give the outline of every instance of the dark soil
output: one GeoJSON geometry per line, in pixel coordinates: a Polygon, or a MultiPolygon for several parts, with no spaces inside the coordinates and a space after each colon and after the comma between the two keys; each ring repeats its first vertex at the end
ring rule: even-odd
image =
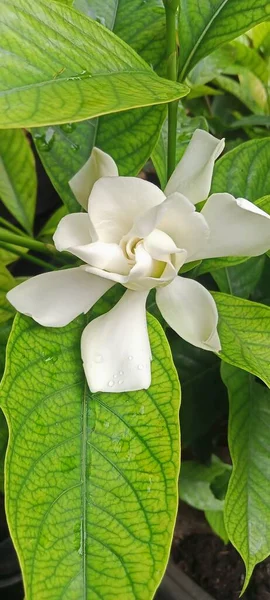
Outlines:
{"type": "MultiPolygon", "coordinates": [[[[180,568],[185,573],[206,591],[216,600],[238,600],[244,580],[245,574],[244,564],[238,554],[231,544],[226,545],[216,536],[210,533],[194,533],[181,540],[178,540],[173,549],[173,558],[180,568]]],[[[269,558],[255,568],[250,584],[246,593],[242,596],[243,600],[270,600],[270,560],[269,558]]]]}

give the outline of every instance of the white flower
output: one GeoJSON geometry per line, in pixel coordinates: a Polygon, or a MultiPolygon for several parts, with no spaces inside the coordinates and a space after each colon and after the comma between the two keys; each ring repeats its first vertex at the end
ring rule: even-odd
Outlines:
{"type": "Polygon", "coordinates": [[[26,281],[8,293],[8,298],[18,311],[31,316],[43,326],[56,327],[64,326],[82,313],[86,313],[103,294],[118,281],[127,289],[121,299],[109,312],[90,322],[83,332],[81,347],[83,364],[91,392],[104,391],[120,392],[148,388],[151,382],[151,352],[147,330],[145,304],[150,289],[157,287],[156,300],[164,319],[185,340],[198,347],[216,352],[221,349],[217,330],[218,314],[212,295],[198,282],[176,275],[183,264],[198,259],[234,255],[255,256],[267,251],[270,246],[270,217],[245,199],[236,199],[228,193],[212,194],[199,214],[195,209],[195,204],[207,198],[210,188],[214,162],[223,149],[225,143],[198,129],[168,183],[164,193],[156,186],[139,178],[119,177],[116,165],[111,157],[97,149],[79,172],[71,180],[70,185],[79,202],[89,212],[66,215],[60,222],[54,236],[55,247],[59,250],[69,251],[84,262],[80,267],[46,273],[26,281]]]}

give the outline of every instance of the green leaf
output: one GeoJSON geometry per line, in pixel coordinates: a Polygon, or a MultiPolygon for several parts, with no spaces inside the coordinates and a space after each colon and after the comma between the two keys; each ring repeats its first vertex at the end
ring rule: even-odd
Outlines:
{"type": "Polygon", "coordinates": [[[222,511],[224,504],[224,502],[216,497],[213,491],[212,486],[217,479],[225,473],[230,476],[231,467],[223,462],[217,457],[213,455],[209,466],[193,461],[186,461],[182,462],[180,475],[179,488],[180,498],[195,508],[201,510],[222,511]]]}
{"type": "Polygon", "coordinates": [[[51,239],[52,237],[55,232],[56,228],[60,221],[67,213],[65,206],[62,206],[56,210],[51,216],[43,227],[39,233],[38,238],[41,239],[51,239]]]}
{"type": "Polygon", "coordinates": [[[270,552],[269,499],[270,491],[270,456],[269,433],[270,411],[270,391],[262,385],[256,382],[254,377],[247,373],[228,365],[222,364],[222,377],[228,388],[230,407],[229,432],[229,442],[233,465],[233,470],[226,498],[225,511],[225,522],[230,540],[241,554],[246,566],[246,578],[244,588],[246,588],[255,565],[267,557],[270,552]]]}
{"type": "Polygon", "coordinates": [[[267,110],[267,92],[261,81],[251,73],[246,74],[248,75],[239,75],[240,84],[232,78],[223,75],[216,78],[214,82],[225,91],[233,95],[237,98],[252,112],[262,114],[267,110]]]}
{"type": "MultiPolygon", "coordinates": [[[[29,318],[17,316],[7,350],[7,364],[1,395],[1,403],[11,431],[7,457],[7,510],[9,525],[23,571],[27,600],[58,600],[60,596],[70,600],[110,599],[113,595],[121,600],[151,599],[162,577],[167,562],[177,508],[177,483],[179,467],[179,383],[164,332],[158,322],[149,316],[149,329],[153,357],[152,368],[152,386],[147,390],[125,394],[91,394],[85,384],[80,353],[80,340],[86,317],[79,318],[65,328],[43,329],[29,318]]],[[[100,312],[97,307],[93,312],[95,317],[100,312]]]]}
{"type": "MultiPolygon", "coordinates": [[[[162,106],[152,106],[108,115],[82,123],[36,129],[33,133],[37,149],[43,163],[58,193],[70,211],[77,211],[79,207],[68,185],[68,180],[78,171],[88,158],[94,145],[109,153],[117,163],[121,175],[133,176],[137,174],[148,159],[157,141],[160,129],[166,113],[166,108],[162,106]]],[[[121,2],[117,0],[110,0],[102,3],[98,0],[78,0],[75,5],[77,9],[97,19],[109,28],[113,28],[115,33],[128,44],[149,63],[162,74],[165,43],[165,22],[164,7],[158,6],[156,0],[151,0],[146,3],[136,0],[121,2]],[[130,26],[130,14],[136,14],[136,19],[132,28],[130,26]]]]}
{"type": "Polygon", "coordinates": [[[242,117],[231,123],[229,127],[231,129],[238,129],[248,127],[252,127],[257,126],[270,128],[270,116],[266,115],[249,115],[245,117],[242,117]]]}
{"type": "MultiPolygon", "coordinates": [[[[0,263],[4,265],[8,265],[18,259],[18,255],[16,255],[16,251],[18,248],[18,251],[23,252],[28,252],[28,249],[14,246],[14,253],[2,248],[0,244],[0,263]]],[[[0,227],[0,237],[2,232],[6,232],[6,228],[0,227]]]]}
{"type": "Polygon", "coordinates": [[[2,75],[0,103],[0,127],[29,127],[63,123],[70,121],[78,121],[104,114],[118,112],[126,109],[165,103],[186,94],[188,90],[185,86],[159,78],[147,64],[125,43],[98,23],[61,4],[36,0],[34,4],[28,0],[7,0],[1,10],[1,39],[2,75]]]}
{"type": "Polygon", "coordinates": [[[5,456],[8,438],[8,430],[6,421],[3,413],[0,409],[0,492],[4,493],[4,466],[5,456]]]}
{"type": "Polygon", "coordinates": [[[224,519],[224,512],[222,511],[211,511],[207,510],[209,511],[205,511],[205,516],[209,524],[213,530],[215,534],[219,536],[223,541],[226,545],[229,541],[229,538],[226,529],[224,519]]]}
{"type": "Polygon", "coordinates": [[[13,317],[15,312],[13,308],[6,298],[6,294],[9,290],[15,286],[15,280],[3,264],[0,263],[0,324],[3,323],[13,317]]]}
{"type": "Polygon", "coordinates": [[[22,130],[0,130],[0,198],[6,207],[28,233],[32,234],[33,223],[35,212],[37,185],[37,181],[34,157],[31,149],[30,144],[22,130]]]}
{"type": "MultiPolygon", "coordinates": [[[[5,454],[7,445],[8,437],[8,430],[6,420],[3,413],[0,408],[0,490],[3,494],[4,490],[4,466],[5,454]]],[[[5,322],[0,324],[0,379],[1,381],[4,370],[6,349],[7,342],[13,321],[9,320],[5,322]]]]}
{"type": "Polygon", "coordinates": [[[234,266],[216,270],[211,272],[211,274],[218,286],[220,291],[226,293],[245,298],[249,298],[259,282],[263,272],[265,264],[265,255],[253,257],[242,263],[234,266]]]}
{"type": "Polygon", "coordinates": [[[259,78],[263,82],[267,84],[268,72],[267,64],[257,51],[236,40],[223,46],[199,62],[190,73],[189,78],[192,84],[201,85],[209,82],[222,73],[235,74],[250,71],[259,78]]]}
{"type": "Polygon", "coordinates": [[[211,193],[223,192],[225,191],[230,193],[237,197],[246,198],[252,202],[266,195],[270,194],[270,181],[268,176],[270,156],[270,138],[265,138],[257,140],[257,139],[246,142],[224,155],[216,164],[212,185],[211,193]]]}
{"type": "Polygon", "coordinates": [[[182,445],[185,447],[195,443],[200,438],[206,434],[217,421],[227,413],[227,396],[226,389],[220,377],[220,361],[213,353],[205,351],[189,344],[182,339],[171,330],[168,330],[168,336],[170,343],[174,360],[179,376],[181,382],[182,396],[180,416],[182,445]],[[202,394],[202,390],[207,390],[207,393],[202,394]]]}
{"type": "Polygon", "coordinates": [[[222,293],[216,292],[212,294],[217,305],[219,317],[219,323],[218,327],[222,349],[219,356],[226,362],[250,372],[264,381],[270,387],[270,308],[261,304],[253,302],[222,293]]]}
{"type": "Polygon", "coordinates": [[[255,25],[269,18],[270,9],[268,0],[212,0],[200,2],[202,0],[181,0],[181,17],[179,20],[179,36],[181,47],[179,71],[180,69],[180,80],[184,80],[189,71],[194,67],[197,62],[215,50],[224,43],[234,39],[255,25]]]}

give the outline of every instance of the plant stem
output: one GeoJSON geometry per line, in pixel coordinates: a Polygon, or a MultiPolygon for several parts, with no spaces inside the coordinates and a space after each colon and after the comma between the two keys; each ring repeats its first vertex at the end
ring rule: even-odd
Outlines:
{"type": "Polygon", "coordinates": [[[28,235],[25,233],[19,228],[12,224],[8,221],[2,217],[0,217],[0,225],[2,225],[7,228],[16,233],[23,236],[24,236],[28,235]]]}
{"type": "Polygon", "coordinates": [[[8,231],[0,231],[0,243],[5,242],[9,243],[36,251],[40,253],[58,257],[58,252],[55,247],[51,244],[47,244],[36,240],[27,236],[14,234],[8,231]]]}
{"type": "MultiPolygon", "coordinates": [[[[165,2],[166,24],[166,40],[167,62],[167,78],[173,81],[177,81],[177,54],[176,31],[176,17],[179,1],[175,0],[172,1],[168,0],[165,2]]],[[[169,179],[175,168],[176,158],[176,146],[177,124],[177,120],[178,100],[168,103],[168,139],[167,162],[167,179],[169,179]]]]}
{"type": "Polygon", "coordinates": [[[56,268],[48,262],[31,255],[27,253],[22,253],[24,252],[20,251],[11,244],[2,242],[0,242],[0,248],[2,248],[11,252],[30,262],[38,265],[48,270],[55,270],[56,268]]]}

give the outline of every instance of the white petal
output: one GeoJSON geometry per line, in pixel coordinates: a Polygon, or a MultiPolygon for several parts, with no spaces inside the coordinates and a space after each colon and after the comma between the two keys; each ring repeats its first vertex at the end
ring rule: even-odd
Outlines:
{"type": "Polygon", "coordinates": [[[119,273],[124,275],[129,273],[130,267],[122,249],[117,244],[100,242],[95,242],[84,246],[78,246],[74,248],[70,248],[71,252],[85,262],[94,267],[101,269],[106,269],[107,271],[119,273]]]}
{"type": "Polygon", "coordinates": [[[196,258],[206,258],[226,256],[257,256],[267,251],[270,247],[270,216],[250,202],[244,199],[236,199],[229,194],[225,193],[211,195],[203,208],[202,213],[208,224],[210,231],[210,235],[207,242],[206,248],[196,253],[196,258]]]}
{"type": "Polygon", "coordinates": [[[107,154],[95,147],[92,151],[90,157],[80,170],[75,174],[69,182],[69,184],[78,202],[87,210],[89,196],[95,182],[100,178],[104,176],[118,176],[118,168],[111,156],[107,154]]]}
{"type": "Polygon", "coordinates": [[[197,129],[194,133],[188,146],[183,156],[169,180],[165,189],[165,194],[168,196],[175,192],[179,192],[188,198],[194,204],[207,198],[210,190],[213,171],[215,161],[224,149],[224,140],[217,139],[205,131],[197,129]]]}
{"type": "Polygon", "coordinates": [[[90,222],[88,214],[84,213],[76,213],[72,214],[68,214],[61,219],[53,236],[53,241],[58,251],[68,250],[72,247],[91,243],[90,226],[90,222]]]}
{"type": "Polygon", "coordinates": [[[92,321],[83,332],[81,344],[82,356],[85,372],[91,392],[125,392],[146,389],[151,385],[151,353],[147,329],[145,302],[146,304],[147,292],[139,292],[127,291],[118,303],[107,313],[92,321]]]}
{"type": "Polygon", "coordinates": [[[168,234],[179,248],[184,248],[187,252],[187,262],[193,260],[193,256],[196,251],[205,247],[209,234],[209,228],[205,219],[201,213],[197,212],[193,204],[184,196],[178,193],[173,193],[164,203],[163,214],[157,228],[161,229],[168,234]]]}
{"type": "Polygon", "coordinates": [[[44,326],[53,327],[60,327],[68,324],[81,313],[86,313],[95,303],[114,283],[105,279],[91,275],[82,268],[80,267],[45,273],[29,279],[8,292],[7,297],[9,301],[19,312],[32,317],[35,321],[44,326]]]}
{"type": "Polygon", "coordinates": [[[219,352],[221,348],[217,331],[218,315],[216,305],[210,293],[200,284],[193,280],[181,277],[177,277],[172,283],[165,287],[157,290],[156,298],[157,304],[164,318],[171,328],[173,329],[184,339],[195,346],[208,350],[219,352]]]}
{"type": "Polygon", "coordinates": [[[165,199],[163,192],[156,186],[151,183],[138,178],[130,177],[125,177],[109,178],[105,177],[96,182],[89,199],[88,211],[93,228],[96,233],[96,238],[94,241],[112,242],[119,243],[122,238],[130,231],[136,218],[137,218],[150,208],[159,204],[165,199]]]}
{"type": "Polygon", "coordinates": [[[179,250],[174,242],[171,237],[164,232],[159,229],[155,229],[144,239],[144,247],[154,259],[159,260],[163,260],[167,261],[170,255],[177,252],[179,250]]]}

